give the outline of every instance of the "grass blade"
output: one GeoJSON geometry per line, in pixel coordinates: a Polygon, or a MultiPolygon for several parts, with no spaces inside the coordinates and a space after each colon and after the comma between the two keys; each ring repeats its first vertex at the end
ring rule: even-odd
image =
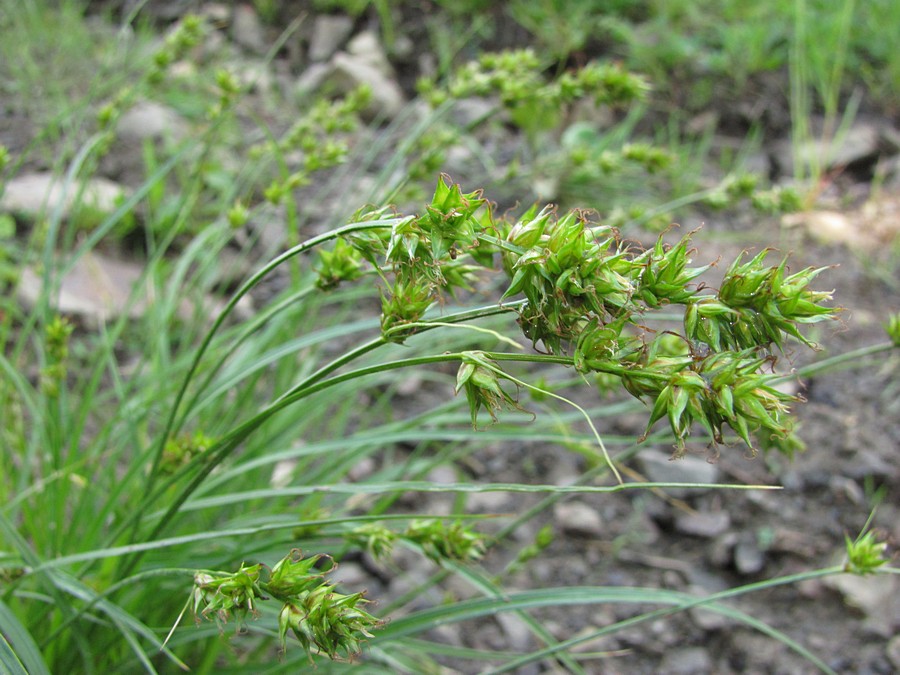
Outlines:
{"type": "Polygon", "coordinates": [[[4,672],[15,674],[21,673],[28,675],[50,675],[38,648],[27,629],[21,624],[14,613],[4,602],[0,600],[0,647],[0,664],[4,672]]]}

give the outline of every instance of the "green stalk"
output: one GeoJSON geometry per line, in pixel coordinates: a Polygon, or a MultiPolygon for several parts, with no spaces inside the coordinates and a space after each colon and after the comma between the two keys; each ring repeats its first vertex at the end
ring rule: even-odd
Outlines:
{"type": "Polygon", "coordinates": [[[216,333],[243,297],[276,268],[287,261],[292,259],[321,244],[345,235],[363,231],[392,227],[407,219],[395,218],[376,221],[351,224],[325,233],[291,248],[275,258],[260,269],[235,292],[215,321],[197,350],[174,402],[167,420],[156,445],[152,466],[146,483],[145,492],[150,493],[156,480],[165,444],[172,433],[176,416],[189,384],[199,366],[201,360],[216,333]]]}

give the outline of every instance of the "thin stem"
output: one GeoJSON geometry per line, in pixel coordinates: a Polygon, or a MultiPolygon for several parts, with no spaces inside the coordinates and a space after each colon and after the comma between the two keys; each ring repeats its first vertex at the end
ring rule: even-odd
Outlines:
{"type": "Polygon", "coordinates": [[[787,381],[800,377],[808,377],[833,370],[841,370],[860,366],[859,360],[867,357],[897,349],[890,341],[864,347],[831,357],[822,360],[799,368],[789,374],[774,378],[769,382],[774,383],[787,381]]]}
{"type": "Polygon", "coordinates": [[[176,416],[189,384],[199,366],[201,360],[216,333],[243,297],[276,268],[291,259],[327,241],[356,232],[393,227],[407,219],[402,217],[362,223],[355,223],[331,231],[310,239],[289,249],[262,267],[235,292],[207,333],[197,351],[176,397],[163,430],[159,435],[154,454],[153,463],[144,492],[150,492],[156,480],[166,441],[172,432],[176,416]]]}
{"type": "Polygon", "coordinates": [[[476,359],[479,364],[502,377],[530,390],[546,395],[561,401],[573,407],[580,412],[587,422],[602,452],[604,458],[607,464],[615,476],[620,486],[624,483],[605,446],[596,428],[587,412],[579,405],[571,400],[555,393],[527,383],[512,376],[479,357],[476,359]]]}
{"type": "Polygon", "coordinates": [[[499,341],[504,342],[517,349],[524,350],[524,347],[520,343],[493,330],[467,324],[462,324],[436,321],[434,322],[413,322],[399,325],[386,331],[386,335],[390,335],[396,332],[414,328],[418,329],[440,327],[457,328],[470,330],[490,335],[499,341]]]}

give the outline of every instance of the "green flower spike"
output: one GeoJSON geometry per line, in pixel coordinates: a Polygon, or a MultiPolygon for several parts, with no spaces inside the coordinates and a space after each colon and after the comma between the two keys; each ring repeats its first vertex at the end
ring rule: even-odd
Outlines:
{"type": "Polygon", "coordinates": [[[211,614],[215,614],[217,619],[224,622],[233,614],[243,621],[248,613],[256,615],[256,601],[264,598],[260,583],[260,576],[263,566],[259,564],[248,566],[243,565],[236,573],[230,574],[214,572],[201,572],[196,574],[194,580],[194,589],[192,595],[194,615],[206,618],[211,614]]]}
{"type": "Polygon", "coordinates": [[[333,660],[348,659],[358,654],[361,650],[362,639],[373,637],[370,630],[379,626],[382,622],[360,607],[368,602],[360,592],[349,595],[336,592],[331,585],[323,584],[310,591],[305,592],[284,605],[279,615],[279,635],[284,648],[288,630],[293,633],[312,660],[313,647],[333,660]]]}
{"type": "Polygon", "coordinates": [[[860,535],[855,541],[845,535],[846,546],[848,559],[844,567],[845,572],[861,575],[865,575],[873,573],[880,567],[888,562],[885,554],[887,547],[887,543],[878,541],[872,530],[860,535]]]}
{"type": "Polygon", "coordinates": [[[365,549],[375,560],[382,560],[391,555],[397,535],[395,532],[377,523],[371,523],[358,526],[343,536],[350,543],[365,549]]]}
{"type": "Polygon", "coordinates": [[[439,180],[431,204],[426,207],[426,214],[418,219],[418,225],[430,241],[432,258],[440,261],[456,244],[464,248],[471,244],[473,237],[473,224],[472,217],[485,201],[482,197],[482,190],[477,190],[467,194],[462,193],[459,185],[451,183],[449,177],[442,175],[439,180]]]}
{"type": "Polygon", "coordinates": [[[900,313],[897,313],[890,316],[885,327],[886,332],[892,343],[896,347],[900,347],[900,313]]]}
{"type": "Polygon", "coordinates": [[[642,266],[640,274],[638,296],[648,307],[656,308],[669,303],[685,304],[695,296],[695,291],[687,290],[687,285],[711,267],[711,265],[695,268],[689,268],[690,258],[689,240],[690,235],[686,235],[677,245],[671,247],[665,246],[661,236],[654,247],[636,258],[634,263],[642,266]]]}
{"type": "Polygon", "coordinates": [[[330,557],[323,554],[315,555],[304,559],[299,549],[293,549],[290,554],[277,563],[271,570],[269,581],[265,585],[266,591],[278,600],[288,601],[293,597],[313,589],[323,583],[324,575],[334,570],[337,566],[330,557]],[[316,569],[316,565],[325,559],[327,563],[327,569],[316,569]]]}
{"type": "Polygon", "coordinates": [[[477,428],[477,419],[478,413],[482,407],[486,409],[495,423],[497,420],[497,412],[504,408],[511,410],[524,411],[515,399],[500,386],[500,377],[490,361],[482,354],[478,352],[467,352],[463,354],[461,365],[457,374],[455,394],[464,389],[469,405],[473,427],[477,428]]]}
{"type": "Polygon", "coordinates": [[[328,290],[337,287],[341,282],[352,281],[362,276],[362,254],[350,243],[344,239],[337,239],[334,246],[331,250],[319,249],[320,266],[316,270],[318,277],[316,285],[319,289],[328,290]]]}
{"type": "Polygon", "coordinates": [[[481,535],[462,523],[456,522],[448,526],[442,521],[434,519],[414,521],[408,528],[403,536],[408,540],[419,545],[427,557],[439,564],[443,560],[452,560],[464,562],[479,560],[485,552],[485,542],[481,535]]]}
{"type": "Polygon", "coordinates": [[[786,275],[786,258],[777,267],[764,267],[763,262],[770,250],[765,250],[743,264],[740,256],[728,270],[716,296],[702,298],[689,304],[685,314],[685,328],[687,336],[692,340],[704,342],[717,351],[732,349],[739,350],[774,345],[782,350],[785,336],[792,336],[808,346],[814,346],[797,328],[797,323],[813,323],[833,318],[838,310],[819,304],[832,298],[832,292],[808,290],[810,282],[826,268],[808,268],[791,275],[786,275]]]}

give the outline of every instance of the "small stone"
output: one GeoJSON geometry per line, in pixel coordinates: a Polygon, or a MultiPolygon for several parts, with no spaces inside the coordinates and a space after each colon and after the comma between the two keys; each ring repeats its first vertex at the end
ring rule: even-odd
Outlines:
{"type": "Polygon", "coordinates": [[[830,587],[839,591],[847,604],[862,612],[865,616],[864,626],[873,633],[883,637],[893,637],[893,627],[900,622],[900,583],[895,575],[882,575],[862,576],[842,574],[826,578],[825,583],[830,587]]]}
{"type": "Polygon", "coordinates": [[[729,514],[726,510],[713,513],[681,513],[676,517],[675,524],[676,531],[688,535],[706,538],[716,537],[727,531],[731,523],[729,514]]]}
{"type": "Polygon", "coordinates": [[[353,20],[347,15],[320,15],[315,18],[309,50],[309,60],[316,62],[325,61],[335,54],[348,38],[353,29],[353,20]]]}
{"type": "Polygon", "coordinates": [[[351,482],[360,482],[373,475],[377,468],[376,461],[371,457],[366,456],[359,459],[349,470],[347,476],[351,482]]]}
{"type": "Polygon", "coordinates": [[[440,485],[449,485],[454,484],[458,481],[457,472],[452,466],[446,464],[442,464],[429,471],[426,477],[426,481],[440,485]]]}
{"type": "Polygon", "coordinates": [[[230,67],[241,87],[250,92],[267,93],[273,91],[275,86],[275,81],[271,70],[263,60],[259,59],[249,59],[244,61],[234,62],[230,67]]]}
{"type": "Polygon", "coordinates": [[[827,155],[829,162],[829,167],[838,167],[873,158],[880,152],[881,131],[875,124],[860,122],[852,126],[845,135],[836,139],[831,153],[827,155]]]}
{"type": "Polygon", "coordinates": [[[268,45],[265,29],[252,5],[248,4],[240,4],[234,10],[232,21],[232,36],[234,41],[242,47],[258,54],[263,54],[267,51],[268,45]]]}
{"type": "Polygon", "coordinates": [[[844,134],[832,139],[824,138],[814,138],[797,145],[788,140],[780,143],[775,150],[775,159],[783,175],[793,175],[796,160],[800,162],[801,166],[818,166],[829,169],[841,167],[860,162],[876,160],[881,148],[883,132],[876,124],[865,122],[857,122],[844,134]]]}
{"type": "Polygon", "coordinates": [[[720,631],[734,624],[734,621],[721,613],[699,607],[689,609],[689,615],[696,626],[707,632],[720,631]]]}
{"type": "Polygon", "coordinates": [[[738,535],[734,532],[727,532],[717,538],[709,549],[708,557],[711,564],[718,568],[723,569],[730,567],[733,560],[733,552],[738,540],[738,535]]]}
{"type": "MultiPolygon", "coordinates": [[[[690,583],[686,590],[689,594],[701,598],[723,591],[728,587],[728,583],[720,576],[706,572],[702,567],[690,568],[688,575],[690,583]]],[[[720,613],[699,605],[688,610],[688,614],[695,625],[706,631],[717,631],[733,625],[736,621],[720,613]]]]}
{"type": "Polygon", "coordinates": [[[227,25],[230,15],[230,9],[224,2],[205,2],[201,8],[199,14],[205,19],[213,25],[222,26],[227,25]]]}
{"type": "Polygon", "coordinates": [[[782,225],[789,228],[796,227],[801,227],[809,233],[816,240],[825,243],[854,244],[860,239],[861,233],[845,214],[834,211],[821,210],[801,213],[786,214],[782,219],[782,225]]]}
{"type": "MultiPolygon", "coordinates": [[[[60,281],[57,293],[51,299],[54,309],[62,315],[73,318],[90,327],[102,325],[125,314],[131,318],[140,317],[154,298],[154,287],[149,283],[132,298],[132,293],[144,272],[143,267],[135,262],[114,258],[94,252],[89,252],[82,255],[60,281]]],[[[37,305],[45,292],[43,276],[26,266],[22,271],[16,297],[24,308],[29,311],[37,305]]],[[[202,300],[204,316],[216,316],[224,307],[224,303],[213,298],[207,297],[202,300]]],[[[184,319],[190,319],[197,313],[193,302],[184,297],[178,307],[178,316],[184,319]]],[[[235,309],[235,316],[247,318],[253,310],[247,302],[239,302],[235,309]]]]}
{"type": "Polygon", "coordinates": [[[347,45],[347,53],[358,60],[367,64],[378,70],[385,78],[393,78],[394,73],[386,54],[376,34],[371,31],[364,31],[355,36],[347,45]]]}
{"type": "Polygon", "coordinates": [[[338,93],[346,94],[364,85],[369,87],[372,95],[368,106],[364,113],[368,118],[393,118],[402,110],[405,103],[404,95],[396,81],[365,60],[345,53],[337,53],[331,61],[331,72],[325,81],[335,88],[338,93]]]}
{"type": "Polygon", "coordinates": [[[554,517],[564,532],[579,536],[600,536],[603,531],[602,519],[595,509],[582,502],[574,501],[557,503],[554,509],[554,517]]]}
{"type": "Polygon", "coordinates": [[[61,206],[63,219],[67,218],[78,200],[81,205],[102,213],[110,213],[115,209],[119,200],[126,196],[126,189],[117,183],[103,178],[93,178],[87,181],[83,188],[77,183],[64,187],[64,180],[48,172],[38,172],[18,176],[9,181],[0,201],[0,211],[16,213],[33,219],[43,213],[50,213],[61,206]]]}
{"type": "Polygon", "coordinates": [[[739,573],[746,575],[751,575],[759,572],[765,567],[765,555],[753,537],[746,537],[738,541],[733,553],[735,567],[739,573]]]}
{"type": "Polygon", "coordinates": [[[501,612],[496,615],[496,619],[502,630],[506,638],[504,647],[508,649],[510,648],[519,652],[524,652],[532,647],[532,631],[522,618],[514,614],[506,612],[501,612]]]}
{"type": "Polygon", "coordinates": [[[554,176],[545,176],[536,176],[532,181],[531,189],[537,201],[545,202],[546,201],[553,201],[558,198],[560,190],[560,183],[558,178],[554,176]]]}
{"type": "Polygon", "coordinates": [[[176,141],[183,138],[187,135],[187,125],[185,121],[176,111],[169,107],[153,101],[140,101],[123,113],[118,122],[117,133],[122,138],[128,140],[142,141],[148,139],[158,139],[169,138],[176,141]]]}
{"type": "MultiPolygon", "coordinates": [[[[58,293],[55,298],[55,308],[61,314],[73,317],[91,326],[100,325],[127,312],[130,317],[139,317],[147,302],[130,302],[129,297],[134,285],[139,279],[143,271],[142,267],[134,263],[110,258],[92,252],[82,255],[61,281],[58,293]]],[[[23,271],[18,289],[18,299],[27,309],[36,306],[43,292],[43,278],[27,266],[23,271]]]]}
{"type": "Polygon", "coordinates": [[[286,488],[293,479],[294,471],[298,463],[297,459],[292,458],[279,461],[275,464],[270,480],[270,486],[276,489],[286,488]]]}
{"type": "Polygon", "coordinates": [[[658,672],[662,675],[699,675],[705,673],[711,673],[713,669],[713,661],[707,650],[701,647],[688,647],[675,650],[667,651],[660,665],[658,672]]]}
{"type": "Polygon", "coordinates": [[[248,231],[256,238],[259,250],[266,255],[270,255],[284,247],[288,238],[286,222],[287,218],[285,206],[266,203],[254,210],[249,221],[246,226],[248,231]]]}
{"type": "Polygon", "coordinates": [[[319,89],[328,78],[333,69],[329,64],[319,63],[313,63],[306,68],[299,77],[296,82],[295,89],[298,96],[302,98],[314,93],[319,89]]]}
{"type": "Polygon", "coordinates": [[[499,492],[476,492],[468,496],[467,505],[467,511],[474,513],[499,513],[509,509],[510,497],[508,493],[497,491],[499,492]]]}
{"type": "MultiPolygon", "coordinates": [[[[679,459],[674,459],[669,455],[653,450],[648,450],[641,453],[638,457],[641,472],[652,482],[667,483],[692,483],[709,484],[718,482],[719,471],[716,465],[701,458],[689,455],[679,459]]],[[[681,498],[707,491],[700,488],[667,488],[666,492],[681,498]]]]}

